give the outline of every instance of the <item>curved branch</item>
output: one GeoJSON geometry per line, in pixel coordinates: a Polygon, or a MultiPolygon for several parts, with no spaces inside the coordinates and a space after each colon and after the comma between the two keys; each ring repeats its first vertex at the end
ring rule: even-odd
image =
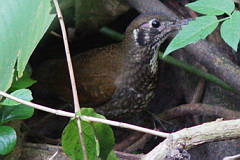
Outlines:
{"type": "Polygon", "coordinates": [[[240,119],[236,119],[238,120],[233,120],[223,121],[219,120],[212,122],[204,123],[204,124],[189,128],[183,129],[177,132],[171,134],[170,137],[165,140],[157,146],[145,156],[143,156],[142,160],[150,160],[148,159],[160,160],[164,159],[168,152],[176,148],[190,149],[191,148],[198,145],[209,142],[225,140],[239,138],[240,136],[240,119]]]}
{"type": "Polygon", "coordinates": [[[191,115],[200,115],[217,116],[222,118],[226,120],[240,118],[240,112],[228,109],[220,106],[204,104],[197,103],[195,104],[186,104],[175,107],[165,111],[158,115],[159,118],[166,120],[174,119],[180,117],[180,116],[191,115]]]}

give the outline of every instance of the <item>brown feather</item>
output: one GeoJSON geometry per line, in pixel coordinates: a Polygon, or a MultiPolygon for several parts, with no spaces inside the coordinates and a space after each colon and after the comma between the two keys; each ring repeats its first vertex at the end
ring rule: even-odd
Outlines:
{"type": "MultiPolygon", "coordinates": [[[[99,48],[77,55],[73,59],[73,66],[75,73],[77,88],[81,105],[96,106],[101,104],[111,99],[116,90],[115,80],[121,71],[121,61],[115,59],[119,56],[113,55],[113,52],[109,51],[108,54],[101,54],[107,50],[113,50],[116,45],[114,44],[103,48],[99,48]]],[[[50,90],[67,101],[72,101],[72,93],[71,89],[69,76],[67,68],[67,64],[65,60],[52,60],[47,62],[40,66],[38,71],[36,79],[42,83],[50,90]]],[[[114,53],[115,54],[119,53],[114,53]]]]}

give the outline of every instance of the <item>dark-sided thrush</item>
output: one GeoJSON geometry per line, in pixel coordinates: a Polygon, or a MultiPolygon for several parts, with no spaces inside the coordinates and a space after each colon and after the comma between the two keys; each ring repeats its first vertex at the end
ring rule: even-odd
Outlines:
{"type": "MultiPolygon", "coordinates": [[[[132,22],[127,28],[125,33],[125,37],[122,42],[101,48],[97,48],[80,54],[73,57],[73,64],[77,86],[81,106],[94,107],[96,111],[105,115],[110,118],[113,117],[122,117],[137,113],[147,107],[154,96],[154,91],[157,84],[158,74],[158,49],[161,44],[168,36],[172,32],[180,29],[182,25],[186,24],[187,20],[180,20],[161,13],[144,13],[137,17],[132,22]]],[[[67,66],[66,60],[52,60],[39,67],[36,78],[39,82],[45,85],[50,90],[67,101],[72,101],[72,94],[67,66]]]]}

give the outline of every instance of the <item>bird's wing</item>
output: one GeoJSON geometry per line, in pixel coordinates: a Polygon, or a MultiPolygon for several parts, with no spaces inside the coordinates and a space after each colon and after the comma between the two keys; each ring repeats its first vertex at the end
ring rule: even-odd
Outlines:
{"type": "MultiPolygon", "coordinates": [[[[73,62],[75,70],[79,70],[76,72],[76,77],[78,77],[77,82],[77,86],[80,96],[82,99],[83,104],[91,105],[100,104],[105,102],[111,99],[115,92],[117,88],[115,84],[115,82],[120,70],[119,67],[122,65],[119,65],[116,61],[116,56],[102,54],[103,49],[96,49],[89,52],[91,53],[88,52],[78,56],[76,56],[73,62]]],[[[104,51],[105,51],[109,49],[111,50],[111,48],[105,48],[104,51]]]]}
{"type": "MultiPolygon", "coordinates": [[[[96,49],[73,57],[73,64],[74,70],[77,86],[79,96],[81,104],[90,106],[99,105],[111,99],[116,90],[115,82],[118,72],[120,66],[116,63],[111,63],[111,61],[115,61],[114,56],[108,55],[102,54],[103,49],[96,49]]],[[[72,99],[72,92],[67,68],[67,64],[65,60],[55,60],[57,61],[48,62],[39,67],[40,68],[37,72],[36,79],[46,86],[50,90],[59,96],[69,101],[73,100],[72,99]]],[[[108,49],[111,50],[111,47],[108,49]]]]}
{"type": "Polygon", "coordinates": [[[99,105],[111,99],[114,93],[115,93],[116,87],[113,83],[114,80],[112,76],[107,74],[95,75],[91,76],[93,75],[87,74],[89,75],[85,76],[84,77],[77,80],[77,85],[78,91],[80,95],[81,102],[85,105],[99,105]]]}

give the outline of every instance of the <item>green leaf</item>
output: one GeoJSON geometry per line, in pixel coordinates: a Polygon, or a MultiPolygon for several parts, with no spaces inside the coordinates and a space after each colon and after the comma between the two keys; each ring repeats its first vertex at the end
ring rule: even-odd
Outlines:
{"type": "MultiPolygon", "coordinates": [[[[100,155],[99,155],[102,159],[106,159],[108,155],[111,151],[113,149],[114,143],[115,141],[113,132],[110,126],[106,125],[107,124],[97,123],[92,123],[95,131],[95,134],[99,142],[100,148],[100,155]],[[107,135],[107,139],[106,137],[107,135]]],[[[85,115],[99,118],[106,119],[103,115],[98,114],[91,108],[82,108],[82,115],[85,115]]]]}
{"type": "Polygon", "coordinates": [[[0,155],[5,155],[11,152],[15,146],[16,144],[16,140],[17,138],[16,133],[13,128],[12,128],[8,126],[0,126],[0,147],[1,145],[0,150],[0,155]]]}
{"type": "MultiPolygon", "coordinates": [[[[23,100],[30,101],[33,99],[31,91],[28,89],[22,89],[15,91],[11,93],[11,95],[21,99],[23,100]]],[[[14,101],[9,99],[6,99],[0,104],[10,106],[16,105],[19,105],[20,103],[14,101]]]]}
{"type": "Polygon", "coordinates": [[[0,84],[0,90],[5,91],[9,88],[12,82],[15,64],[17,67],[18,76],[21,77],[27,63],[31,54],[40,40],[43,36],[56,14],[51,14],[52,7],[51,6],[51,0],[27,0],[0,0],[0,11],[5,14],[0,14],[0,36],[2,40],[0,44],[0,73],[1,77],[0,84]]]}
{"type": "Polygon", "coordinates": [[[38,81],[36,81],[31,79],[30,77],[31,73],[31,69],[29,65],[28,64],[25,70],[24,69],[23,76],[19,78],[18,77],[16,70],[14,73],[13,82],[10,89],[7,91],[14,91],[20,89],[26,88],[31,86],[32,85],[38,81]]]}
{"type": "Polygon", "coordinates": [[[2,108],[0,110],[0,124],[2,124],[8,122],[12,120],[19,119],[25,119],[29,118],[33,115],[34,111],[34,109],[30,107],[20,104],[19,105],[11,106],[2,106],[2,108]]]}
{"type": "Polygon", "coordinates": [[[196,11],[197,12],[204,14],[211,15],[221,15],[225,13],[227,13],[229,16],[232,13],[235,7],[234,2],[231,0],[200,0],[193,2],[186,5],[186,6],[191,8],[191,9],[196,11]]]}
{"type": "Polygon", "coordinates": [[[220,32],[222,37],[226,43],[230,46],[237,52],[238,46],[240,39],[240,13],[239,11],[235,11],[232,15],[229,20],[224,21],[220,29],[220,32]]]}
{"type": "Polygon", "coordinates": [[[188,25],[183,27],[183,28],[177,35],[170,43],[164,53],[163,57],[164,57],[170,53],[191,43],[194,43],[201,39],[205,39],[207,35],[208,35],[215,30],[215,29],[218,25],[218,19],[214,16],[203,16],[201,17],[195,19],[197,20],[191,21],[190,21],[188,25]]]}
{"type": "Polygon", "coordinates": [[[107,160],[118,160],[118,159],[114,151],[112,150],[109,154],[107,158],[107,160]]]}
{"type": "MultiPolygon", "coordinates": [[[[112,151],[114,143],[114,138],[113,133],[110,127],[107,125],[99,123],[84,121],[84,120],[80,122],[82,123],[83,135],[86,148],[89,159],[95,159],[99,157],[103,159],[106,159],[110,152],[112,151]]],[[[72,159],[83,159],[82,149],[81,147],[81,143],[79,139],[78,128],[76,124],[76,120],[71,120],[67,127],[64,130],[62,137],[62,145],[65,153],[72,159]]],[[[104,118],[105,120],[105,117],[94,112],[93,109],[89,108],[82,108],[82,115],[93,116],[93,117],[104,118]]]]}
{"type": "MultiPolygon", "coordinates": [[[[62,145],[65,153],[72,159],[84,159],[78,130],[76,118],[70,121],[70,122],[66,127],[63,132],[62,137],[62,145]]],[[[90,124],[84,121],[82,121],[83,136],[87,154],[87,156],[89,160],[93,160],[97,158],[98,157],[96,149],[96,143],[95,139],[94,132],[90,124]]]]}

